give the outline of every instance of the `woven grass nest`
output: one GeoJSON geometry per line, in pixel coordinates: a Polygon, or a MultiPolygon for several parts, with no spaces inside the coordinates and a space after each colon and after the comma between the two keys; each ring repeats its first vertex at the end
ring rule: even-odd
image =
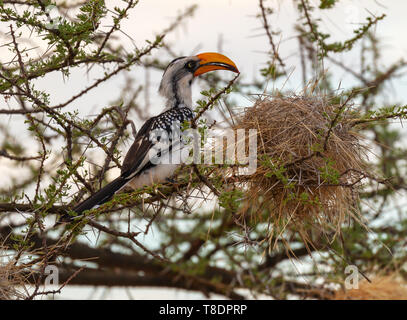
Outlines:
{"type": "MultiPolygon", "coordinates": [[[[357,216],[356,202],[360,183],[365,177],[367,148],[363,144],[363,139],[357,133],[352,125],[352,120],[356,119],[357,113],[344,103],[332,103],[333,99],[323,97],[309,96],[272,97],[267,96],[259,99],[252,107],[244,109],[235,119],[234,129],[257,130],[257,171],[250,175],[235,175],[232,188],[240,187],[244,189],[244,197],[239,210],[245,217],[250,216],[260,220],[267,219],[271,228],[270,234],[278,235],[287,229],[296,229],[306,241],[308,226],[317,226],[319,230],[330,234],[338,232],[342,223],[350,216],[357,216]]],[[[248,154],[248,141],[246,141],[246,154],[248,154]]]]}
{"type": "MultiPolygon", "coordinates": [[[[27,276],[23,274],[20,267],[14,265],[13,261],[5,261],[5,257],[2,255],[0,255],[0,300],[20,300],[25,298],[27,293],[27,283],[28,285],[27,276]]],[[[6,248],[0,246],[0,251],[6,252],[6,248]]]]}
{"type": "Polygon", "coordinates": [[[372,283],[370,283],[365,280],[361,281],[357,289],[345,290],[338,290],[333,297],[329,299],[336,300],[407,300],[407,287],[405,281],[403,281],[401,277],[397,276],[397,274],[391,274],[386,276],[377,276],[372,279],[372,283]]]}

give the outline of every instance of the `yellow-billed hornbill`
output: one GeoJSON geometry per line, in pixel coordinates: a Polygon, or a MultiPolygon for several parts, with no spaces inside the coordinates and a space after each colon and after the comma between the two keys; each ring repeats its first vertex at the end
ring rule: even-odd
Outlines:
{"type": "MultiPolygon", "coordinates": [[[[152,158],[168,153],[173,149],[175,144],[179,145],[182,141],[170,141],[165,150],[161,149],[155,151],[155,145],[159,140],[153,139],[151,133],[156,130],[163,130],[169,138],[174,127],[179,126],[185,122],[193,119],[191,88],[194,78],[209,71],[218,70],[227,70],[235,72],[239,72],[233,61],[220,53],[204,53],[193,56],[176,58],[165,69],[158,92],[166,99],[166,110],[160,114],[147,120],[138,132],[133,143],[125,157],[121,170],[121,175],[84,201],[75,206],[72,210],[78,215],[85,211],[98,206],[110,200],[114,194],[126,186],[136,189],[164,181],[172,176],[179,163],[156,163],[152,158]]],[[[73,220],[72,216],[65,214],[60,218],[59,223],[73,220]]]]}

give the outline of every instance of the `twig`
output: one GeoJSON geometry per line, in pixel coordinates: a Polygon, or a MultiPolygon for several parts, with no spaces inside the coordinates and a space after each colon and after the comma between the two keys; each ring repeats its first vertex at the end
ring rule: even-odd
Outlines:
{"type": "Polygon", "coordinates": [[[241,74],[237,74],[232,80],[230,80],[226,87],[225,87],[215,95],[209,99],[209,100],[206,105],[199,110],[195,116],[191,121],[191,126],[192,128],[196,128],[196,122],[203,114],[205,112],[218,100],[220,96],[224,94],[225,92],[229,90],[235,81],[239,76],[241,74]]]}
{"type": "Polygon", "coordinates": [[[266,10],[263,4],[263,0],[259,0],[259,6],[261,10],[262,21],[263,23],[263,28],[265,29],[270,45],[272,49],[273,57],[279,62],[282,67],[286,67],[283,61],[279,55],[275,44],[274,43],[271,30],[270,29],[267,19],[266,12],[265,13],[266,10]]]}

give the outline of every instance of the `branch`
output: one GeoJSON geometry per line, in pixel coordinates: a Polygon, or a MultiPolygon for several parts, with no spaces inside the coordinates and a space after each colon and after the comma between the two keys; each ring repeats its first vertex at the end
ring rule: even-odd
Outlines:
{"type": "Polygon", "coordinates": [[[205,112],[217,101],[220,97],[230,89],[237,78],[239,77],[240,73],[239,73],[231,80],[229,82],[226,87],[225,87],[214,96],[209,99],[209,100],[204,107],[200,108],[196,115],[195,116],[191,121],[191,125],[192,129],[197,127],[196,122],[203,114],[205,112]]]}
{"type": "Polygon", "coordinates": [[[2,156],[11,160],[19,161],[23,161],[36,160],[41,159],[42,156],[23,157],[22,157],[11,155],[6,151],[8,150],[0,150],[0,156],[2,156]]]}
{"type": "Polygon", "coordinates": [[[272,49],[274,60],[275,58],[279,62],[282,67],[286,67],[283,61],[279,55],[275,44],[273,40],[272,33],[269,26],[266,15],[266,10],[263,4],[263,0],[259,0],[259,6],[261,10],[261,14],[263,23],[263,28],[265,29],[270,45],[272,49]]]}

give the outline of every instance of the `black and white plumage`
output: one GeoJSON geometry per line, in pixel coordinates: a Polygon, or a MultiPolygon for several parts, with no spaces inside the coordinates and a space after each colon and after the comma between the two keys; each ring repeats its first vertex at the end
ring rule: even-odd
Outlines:
{"type": "MultiPolygon", "coordinates": [[[[192,105],[191,85],[195,77],[207,72],[221,69],[239,72],[235,64],[227,57],[217,53],[204,53],[196,56],[180,57],[172,61],[165,70],[159,88],[159,93],[166,99],[166,110],[160,114],[147,120],[138,132],[133,143],[125,157],[121,170],[121,175],[72,209],[78,215],[85,211],[96,207],[110,200],[112,196],[126,186],[136,189],[164,181],[172,176],[177,167],[187,159],[190,150],[183,145],[182,138],[171,139],[174,135],[174,130],[179,129],[184,122],[192,120],[193,116],[192,105]],[[174,159],[174,154],[178,155],[179,159],[174,159]]],[[[73,220],[71,216],[66,214],[60,218],[59,223],[73,220]]]]}

